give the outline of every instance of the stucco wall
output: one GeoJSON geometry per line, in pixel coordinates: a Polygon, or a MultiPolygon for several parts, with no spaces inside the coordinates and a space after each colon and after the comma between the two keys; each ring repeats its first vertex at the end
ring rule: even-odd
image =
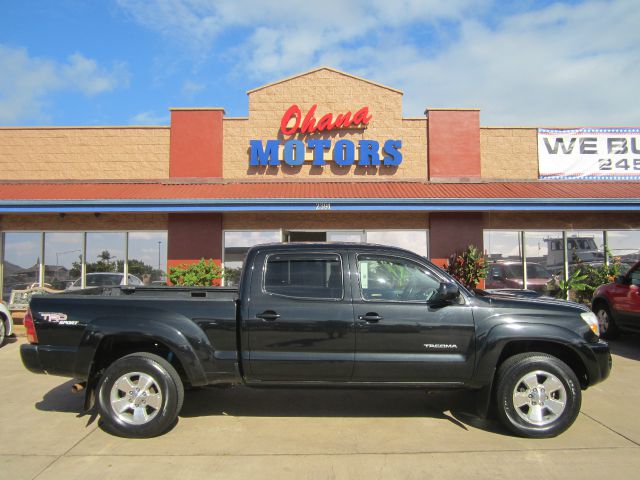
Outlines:
{"type": "Polygon", "coordinates": [[[480,131],[481,165],[481,175],[483,179],[501,179],[530,180],[538,178],[537,137],[537,128],[504,128],[482,127],[480,131]]]}
{"type": "Polygon", "coordinates": [[[292,177],[306,180],[330,177],[380,177],[402,179],[426,179],[426,135],[427,119],[402,119],[402,93],[330,70],[320,70],[274,84],[249,93],[249,117],[245,119],[224,119],[224,159],[223,176],[230,179],[271,177],[275,178],[292,177]],[[317,138],[330,139],[333,146],[337,140],[348,139],[357,144],[360,139],[375,140],[382,144],[388,139],[402,140],[403,161],[399,167],[340,167],[331,160],[333,149],[325,151],[326,167],[311,166],[312,151],[307,149],[308,162],[298,167],[284,165],[277,167],[249,167],[249,140],[287,140],[279,130],[281,120],[285,112],[293,103],[299,106],[303,117],[313,104],[319,105],[314,117],[318,120],[326,113],[339,114],[349,111],[353,114],[363,106],[368,106],[372,119],[366,128],[350,128],[320,134],[296,135],[295,138],[304,141],[317,138]]]}
{"type": "Polygon", "coordinates": [[[25,180],[68,179],[74,180],[97,179],[151,179],[168,177],[169,165],[169,127],[124,127],[70,128],[0,128],[0,171],[4,180],[12,179],[25,180]]]}

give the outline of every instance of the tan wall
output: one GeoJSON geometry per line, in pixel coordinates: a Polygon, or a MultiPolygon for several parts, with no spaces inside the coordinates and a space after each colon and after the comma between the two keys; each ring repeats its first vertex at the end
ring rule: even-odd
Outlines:
{"type": "Polygon", "coordinates": [[[513,212],[494,212],[484,214],[484,229],[536,229],[540,230],[561,229],[640,229],[640,217],[635,213],[627,212],[517,212],[517,216],[513,212]]]}
{"type": "Polygon", "coordinates": [[[481,175],[483,179],[494,179],[529,180],[538,178],[537,137],[537,128],[490,128],[482,127],[480,131],[481,163],[481,175]]]}
{"type": "Polygon", "coordinates": [[[274,213],[229,213],[223,215],[223,230],[260,230],[269,229],[300,230],[304,229],[313,230],[337,230],[388,229],[428,229],[428,213],[414,212],[394,212],[390,214],[386,212],[373,213],[363,212],[320,212],[274,213]],[[394,217],[390,220],[390,215],[394,217]]]}
{"type": "Polygon", "coordinates": [[[169,169],[169,127],[129,127],[69,128],[0,128],[0,170],[3,180],[50,180],[76,179],[80,180],[93,179],[144,179],[167,178],[169,169]]]}
{"type": "Polygon", "coordinates": [[[118,231],[167,230],[167,214],[114,214],[101,214],[97,216],[90,214],[44,215],[45,214],[5,215],[0,216],[0,231],[69,231],[114,230],[118,231]]]}
{"type": "Polygon", "coordinates": [[[224,119],[224,158],[223,177],[232,179],[249,178],[253,179],[265,177],[310,179],[338,177],[378,177],[404,179],[426,178],[427,119],[402,119],[402,93],[332,71],[320,70],[257,90],[249,94],[249,119],[224,119]],[[354,113],[364,106],[368,106],[372,119],[367,128],[344,129],[327,134],[299,135],[295,138],[305,141],[314,138],[331,139],[333,144],[340,139],[346,139],[356,142],[362,139],[376,140],[382,145],[388,139],[402,139],[403,162],[399,167],[339,167],[332,162],[332,149],[325,152],[328,165],[321,167],[311,167],[312,150],[307,150],[309,162],[299,167],[284,166],[276,167],[249,167],[249,140],[288,140],[279,131],[282,116],[293,103],[300,107],[303,117],[313,104],[319,105],[314,118],[318,120],[326,113],[340,114],[349,111],[354,113]]]}

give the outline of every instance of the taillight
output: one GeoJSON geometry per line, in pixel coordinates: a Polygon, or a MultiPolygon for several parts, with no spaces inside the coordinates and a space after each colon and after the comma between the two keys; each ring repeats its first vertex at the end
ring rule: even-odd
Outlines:
{"type": "Polygon", "coordinates": [[[38,340],[34,322],[30,309],[28,309],[23,320],[23,325],[26,331],[27,340],[28,340],[30,344],[37,344],[38,340]]]}

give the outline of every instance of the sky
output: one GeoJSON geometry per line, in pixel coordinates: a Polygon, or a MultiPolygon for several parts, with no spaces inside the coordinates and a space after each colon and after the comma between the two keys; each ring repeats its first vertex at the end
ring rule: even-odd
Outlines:
{"type": "Polygon", "coordinates": [[[480,108],[482,126],[640,126],[637,90],[640,68],[640,9],[636,0],[501,0],[324,0],[320,2],[233,0],[0,0],[0,126],[169,125],[169,107],[223,106],[228,116],[247,116],[247,90],[320,66],[333,67],[404,91],[404,116],[422,116],[426,107],[480,108]]]}

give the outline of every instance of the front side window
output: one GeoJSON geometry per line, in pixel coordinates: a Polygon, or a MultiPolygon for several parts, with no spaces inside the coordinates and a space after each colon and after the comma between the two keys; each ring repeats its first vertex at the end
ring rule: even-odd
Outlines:
{"type": "Polygon", "coordinates": [[[280,254],[268,256],[264,279],[264,292],[291,297],[304,298],[332,299],[337,300],[343,297],[342,267],[339,255],[335,254],[311,254],[307,255],[293,254],[280,254]]]}
{"type": "Polygon", "coordinates": [[[358,268],[360,279],[361,296],[364,300],[377,301],[388,301],[425,302],[430,300],[437,292],[441,282],[436,278],[423,266],[401,258],[392,258],[373,255],[360,255],[358,259],[358,268]]]}

